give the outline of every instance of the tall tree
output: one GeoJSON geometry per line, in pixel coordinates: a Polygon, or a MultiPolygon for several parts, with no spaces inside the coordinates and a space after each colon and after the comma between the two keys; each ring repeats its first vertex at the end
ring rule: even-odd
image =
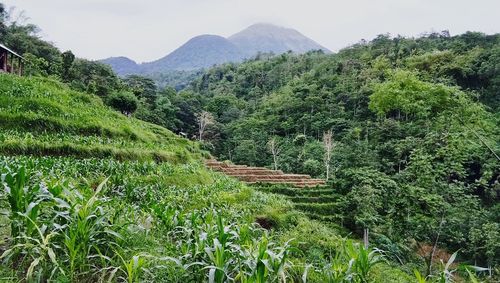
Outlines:
{"type": "Polygon", "coordinates": [[[212,114],[204,110],[197,114],[196,113],[196,117],[198,125],[198,138],[200,142],[203,141],[203,137],[205,132],[207,128],[207,126],[214,124],[215,120],[212,114]]]}
{"type": "Polygon", "coordinates": [[[69,50],[67,51],[66,51],[61,54],[62,58],[62,78],[64,81],[68,81],[70,77],[70,69],[75,59],[75,55],[69,50]]]}

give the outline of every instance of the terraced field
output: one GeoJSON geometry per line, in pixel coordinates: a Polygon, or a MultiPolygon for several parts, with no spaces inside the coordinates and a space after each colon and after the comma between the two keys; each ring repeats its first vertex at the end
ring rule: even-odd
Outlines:
{"type": "Polygon", "coordinates": [[[286,184],[293,187],[308,187],[325,186],[325,180],[321,179],[314,179],[310,176],[305,174],[286,174],[280,170],[274,170],[262,167],[255,167],[244,165],[238,165],[230,164],[212,159],[205,161],[206,166],[213,170],[224,173],[224,174],[235,178],[248,184],[286,184]]]}
{"type": "Polygon", "coordinates": [[[272,193],[282,195],[293,203],[294,208],[303,212],[310,218],[333,224],[336,226],[342,224],[342,219],[338,217],[340,208],[339,201],[341,196],[335,193],[335,192],[332,188],[322,187],[293,188],[285,185],[272,185],[262,186],[255,187],[260,191],[268,193],[272,193]]]}
{"type": "Polygon", "coordinates": [[[341,215],[339,208],[339,195],[335,193],[332,189],[325,186],[326,184],[325,180],[311,178],[311,176],[302,174],[286,174],[280,170],[273,170],[265,168],[242,165],[235,165],[211,159],[204,163],[212,170],[221,172],[229,176],[252,185],[262,192],[284,195],[286,199],[290,200],[293,204],[294,208],[303,212],[310,218],[337,225],[342,223],[342,219],[335,215],[341,215]]]}

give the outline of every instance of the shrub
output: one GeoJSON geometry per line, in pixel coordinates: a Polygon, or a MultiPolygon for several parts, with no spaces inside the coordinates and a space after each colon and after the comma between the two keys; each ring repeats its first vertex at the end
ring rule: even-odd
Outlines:
{"type": "Polygon", "coordinates": [[[322,164],[320,161],[313,159],[307,159],[303,164],[304,169],[304,173],[314,176],[317,176],[321,174],[322,170],[322,164]]]}

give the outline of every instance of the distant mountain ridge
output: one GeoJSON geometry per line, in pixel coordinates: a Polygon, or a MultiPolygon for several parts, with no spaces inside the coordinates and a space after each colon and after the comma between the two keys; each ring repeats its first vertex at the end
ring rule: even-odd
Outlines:
{"type": "Polygon", "coordinates": [[[111,57],[100,61],[111,66],[116,73],[122,76],[133,74],[150,74],[167,72],[172,71],[188,71],[211,67],[211,66],[231,62],[240,62],[245,59],[253,57],[260,52],[280,54],[290,51],[297,53],[304,53],[313,50],[322,50],[329,53],[330,51],[294,29],[277,26],[272,24],[259,23],[251,26],[227,38],[216,35],[202,35],[194,37],[178,48],[169,54],[155,61],[139,64],[132,60],[126,57],[111,57]]]}

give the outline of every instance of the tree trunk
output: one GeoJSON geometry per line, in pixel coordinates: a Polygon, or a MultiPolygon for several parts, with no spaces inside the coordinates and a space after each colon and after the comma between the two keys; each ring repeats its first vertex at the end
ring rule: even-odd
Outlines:
{"type": "Polygon", "coordinates": [[[365,228],[363,232],[364,232],[363,235],[363,240],[365,249],[368,249],[369,245],[369,229],[367,228],[365,228]]]}
{"type": "Polygon", "coordinates": [[[326,163],[326,181],[330,180],[329,179],[330,167],[329,163],[326,163]]]}
{"type": "Polygon", "coordinates": [[[436,251],[441,232],[442,226],[444,223],[444,215],[441,219],[438,229],[436,238],[435,239],[430,255],[428,259],[428,265],[426,277],[430,275],[432,271],[432,267],[433,259],[435,252],[436,251]]]}

